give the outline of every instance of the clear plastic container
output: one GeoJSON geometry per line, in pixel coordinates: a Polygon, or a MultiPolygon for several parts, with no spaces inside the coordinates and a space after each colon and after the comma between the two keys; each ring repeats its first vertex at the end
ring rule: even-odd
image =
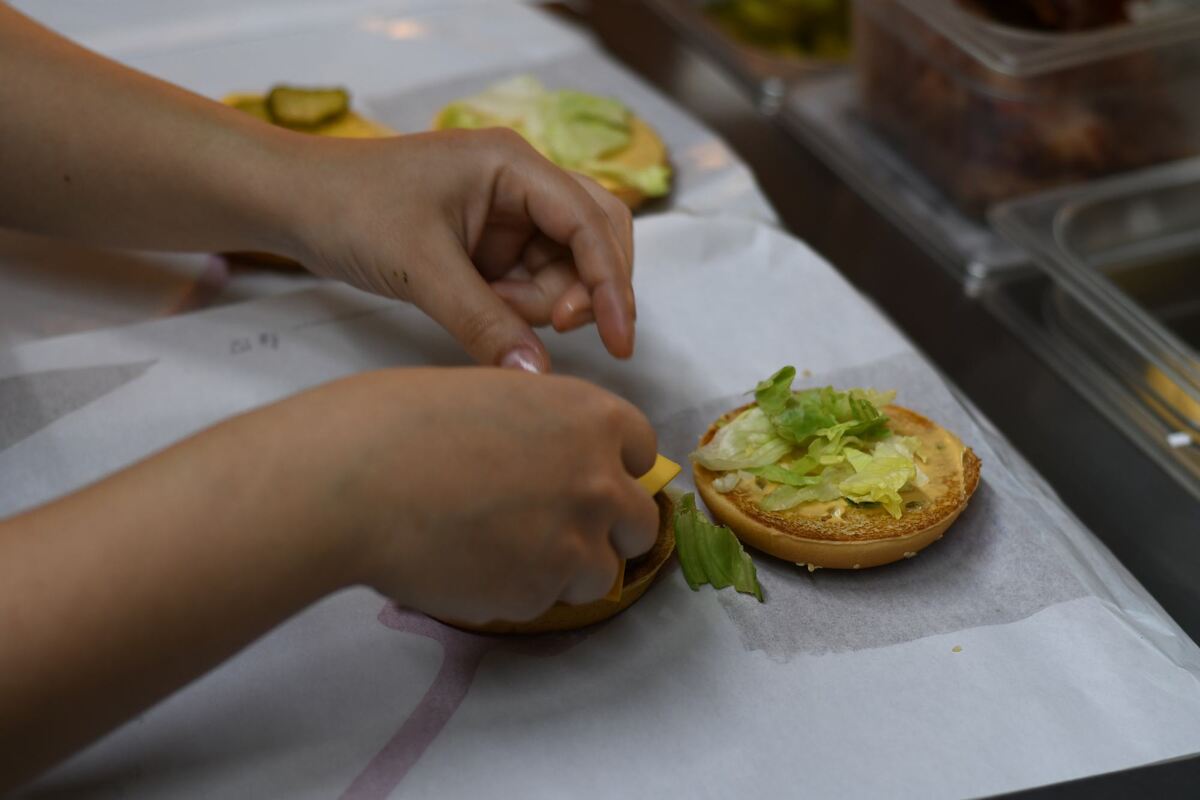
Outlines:
{"type": "Polygon", "coordinates": [[[1059,190],[997,206],[989,216],[999,231],[1029,251],[1055,284],[1045,310],[1049,324],[1085,359],[1102,370],[1111,387],[1082,387],[1086,393],[1100,392],[1109,396],[1093,398],[1110,404],[1118,395],[1128,399],[1121,422],[1174,473],[1187,475],[1200,495],[1200,157],[1081,186],[1059,190]]]}
{"type": "Polygon", "coordinates": [[[855,0],[854,58],[863,115],[894,147],[969,213],[978,216],[997,201],[1193,155],[1200,154],[1200,6],[1178,0],[1136,4],[1136,21],[1076,33],[1050,33],[1005,26],[967,9],[957,0],[855,0]]]}
{"type": "Polygon", "coordinates": [[[753,93],[762,110],[773,114],[789,87],[848,69],[848,57],[824,58],[812,56],[787,56],[754,45],[737,38],[714,21],[705,10],[714,0],[647,0],[647,5],[654,9],[685,38],[715,60],[729,73],[753,93]]]}

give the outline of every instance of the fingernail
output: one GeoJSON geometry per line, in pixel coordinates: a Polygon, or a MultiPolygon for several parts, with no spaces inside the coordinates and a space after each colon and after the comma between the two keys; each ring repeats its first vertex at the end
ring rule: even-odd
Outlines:
{"type": "Polygon", "coordinates": [[[519,347],[510,351],[501,359],[500,366],[504,368],[517,369],[536,374],[540,374],[542,369],[536,354],[528,348],[519,347]]]}
{"type": "Polygon", "coordinates": [[[578,327],[594,319],[590,298],[585,294],[582,298],[570,297],[565,297],[561,304],[563,311],[562,316],[564,326],[569,329],[578,327]]]}

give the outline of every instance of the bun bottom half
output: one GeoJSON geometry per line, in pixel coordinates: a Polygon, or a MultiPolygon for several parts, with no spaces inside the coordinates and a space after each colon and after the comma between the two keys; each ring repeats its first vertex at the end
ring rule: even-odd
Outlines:
{"type": "MultiPolygon", "coordinates": [[[[895,405],[886,408],[893,431],[901,435],[941,436],[961,447],[961,462],[957,471],[932,478],[943,484],[943,491],[937,498],[895,519],[882,508],[845,505],[840,514],[809,515],[791,511],[768,512],[760,509],[755,501],[738,491],[720,494],[712,484],[719,474],[694,464],[693,473],[697,490],[715,520],[730,528],[741,541],[769,555],[803,565],[835,569],[865,569],[909,558],[941,538],[962,513],[980,481],[980,459],[953,435],[917,413],[895,405]]],[[[717,430],[716,422],[701,439],[701,445],[710,440],[717,430]]],[[[729,419],[744,409],[738,409],[721,418],[729,419]]]]}

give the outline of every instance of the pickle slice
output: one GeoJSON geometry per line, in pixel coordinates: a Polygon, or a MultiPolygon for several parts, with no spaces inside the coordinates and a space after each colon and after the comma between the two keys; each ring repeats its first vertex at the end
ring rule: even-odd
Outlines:
{"type": "Polygon", "coordinates": [[[303,130],[313,129],[342,117],[349,111],[349,94],[344,88],[306,88],[280,85],[271,89],[265,101],[266,110],[272,121],[285,127],[303,130]]]}

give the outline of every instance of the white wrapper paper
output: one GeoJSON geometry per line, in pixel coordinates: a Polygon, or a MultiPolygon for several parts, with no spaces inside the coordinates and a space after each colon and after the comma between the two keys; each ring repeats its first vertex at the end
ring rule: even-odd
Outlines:
{"type": "MultiPolygon", "coordinates": [[[[767,603],[729,592],[690,591],[673,566],[635,607],[608,623],[574,635],[522,640],[470,636],[393,608],[368,590],[349,590],[301,613],[223,666],[45,776],[33,790],[83,797],[489,797],[970,796],[1014,790],[1190,754],[1200,749],[1200,652],[996,434],[963,407],[907,341],[827,265],[801,244],[761,224],[667,214],[638,222],[639,348],[628,364],[606,358],[592,329],[547,338],[558,371],[587,377],[635,401],[656,423],[662,451],[681,463],[706,425],[758,380],[787,362],[811,373],[806,383],[866,384],[900,390],[899,401],[954,429],[983,459],[983,484],[947,537],[911,560],[876,570],[814,573],[758,555],[767,603]]],[[[0,358],[0,515],[14,513],[87,483],[214,421],[350,372],[388,365],[466,363],[455,343],[415,310],[336,286],[163,321],[35,343],[0,358]]]]}

